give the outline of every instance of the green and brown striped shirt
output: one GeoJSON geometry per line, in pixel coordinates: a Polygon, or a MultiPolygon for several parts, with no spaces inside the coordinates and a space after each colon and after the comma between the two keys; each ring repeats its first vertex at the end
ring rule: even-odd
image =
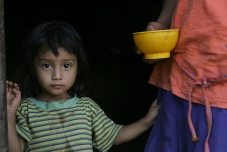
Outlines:
{"type": "Polygon", "coordinates": [[[51,102],[49,103],[38,101],[32,98],[28,98],[22,101],[20,106],[17,112],[17,126],[16,126],[18,134],[20,135],[27,141],[27,145],[25,151],[33,151],[46,152],[50,151],[73,152],[89,152],[93,151],[93,146],[100,151],[107,151],[113,144],[114,140],[122,126],[122,125],[115,124],[112,120],[107,117],[103,111],[94,101],[89,98],[85,97],[79,98],[75,97],[71,99],[64,102],[51,102]]]}

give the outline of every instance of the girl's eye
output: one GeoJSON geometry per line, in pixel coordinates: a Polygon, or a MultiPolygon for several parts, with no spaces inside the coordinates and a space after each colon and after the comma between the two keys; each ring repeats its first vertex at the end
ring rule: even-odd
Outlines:
{"type": "Polygon", "coordinates": [[[46,68],[51,68],[51,65],[49,64],[44,64],[43,67],[46,68]]]}
{"type": "Polygon", "coordinates": [[[68,68],[72,65],[69,64],[64,64],[64,68],[68,68]]]}

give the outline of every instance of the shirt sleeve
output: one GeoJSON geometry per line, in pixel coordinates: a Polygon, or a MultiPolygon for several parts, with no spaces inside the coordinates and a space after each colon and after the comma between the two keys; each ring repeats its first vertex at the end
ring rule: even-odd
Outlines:
{"type": "Polygon", "coordinates": [[[16,114],[16,129],[18,134],[28,142],[30,142],[32,138],[31,137],[30,131],[28,126],[27,113],[27,105],[26,107],[27,102],[23,102],[23,100],[16,114]]]}
{"type": "Polygon", "coordinates": [[[97,149],[102,152],[105,152],[109,150],[113,144],[116,137],[122,126],[115,123],[110,119],[108,118],[104,112],[97,104],[93,104],[92,106],[91,104],[91,109],[93,117],[92,122],[93,140],[93,146],[97,149]]]}

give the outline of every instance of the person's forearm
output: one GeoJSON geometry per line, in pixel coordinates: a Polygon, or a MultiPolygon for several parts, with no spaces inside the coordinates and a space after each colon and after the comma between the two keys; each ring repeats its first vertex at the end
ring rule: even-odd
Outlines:
{"type": "Polygon", "coordinates": [[[8,112],[8,136],[9,152],[21,152],[22,150],[21,144],[19,138],[19,137],[16,131],[16,114],[13,112],[14,113],[8,112]]]}
{"type": "Polygon", "coordinates": [[[170,24],[172,16],[175,10],[176,6],[176,4],[177,0],[164,0],[162,10],[159,17],[157,21],[158,22],[162,23],[166,28],[168,28],[170,24]]]}
{"type": "Polygon", "coordinates": [[[144,132],[154,124],[154,121],[147,120],[147,118],[145,117],[141,119],[136,122],[133,123],[128,125],[123,126],[119,132],[115,140],[114,145],[118,145],[124,143],[133,139],[137,137],[144,132]]]}

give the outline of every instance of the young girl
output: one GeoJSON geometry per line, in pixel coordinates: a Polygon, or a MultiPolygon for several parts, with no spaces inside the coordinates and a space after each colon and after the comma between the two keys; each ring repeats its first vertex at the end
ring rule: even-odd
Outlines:
{"type": "Polygon", "coordinates": [[[86,57],[81,40],[79,36],[72,26],[64,22],[54,21],[50,21],[37,26],[28,36],[24,44],[24,53],[22,67],[18,73],[18,80],[19,84],[7,81],[6,82],[8,117],[9,147],[10,152],[25,151],[93,151],[93,146],[100,151],[107,151],[113,144],[117,145],[133,139],[145,131],[153,124],[159,109],[155,101],[151,106],[146,116],[138,121],[129,125],[124,126],[116,124],[106,116],[102,109],[92,100],[84,96],[87,91],[88,84],[87,77],[87,64],[86,57]]]}
{"type": "Polygon", "coordinates": [[[162,102],[162,106],[147,143],[145,150],[147,152],[153,151],[162,152],[227,152],[227,133],[226,129],[227,123],[227,61],[227,21],[226,17],[227,13],[227,0],[216,1],[206,0],[164,0],[163,8],[157,22],[150,22],[147,27],[148,30],[159,30],[168,28],[171,22],[170,28],[179,29],[180,33],[178,42],[176,46],[172,51],[172,55],[170,58],[161,60],[149,60],[148,63],[156,63],[149,81],[152,84],[159,87],[158,102],[162,102]]]}

